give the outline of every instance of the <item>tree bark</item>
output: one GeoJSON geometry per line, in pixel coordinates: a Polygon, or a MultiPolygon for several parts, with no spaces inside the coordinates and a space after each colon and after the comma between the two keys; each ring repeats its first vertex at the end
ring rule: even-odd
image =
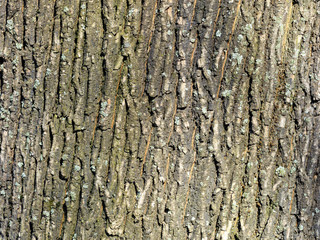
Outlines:
{"type": "Polygon", "coordinates": [[[0,0],[0,79],[1,85],[0,108],[0,172],[0,239],[220,239],[320,239],[320,182],[319,177],[320,135],[320,3],[315,0],[177,0],[103,0],[99,1],[91,0],[0,0]]]}

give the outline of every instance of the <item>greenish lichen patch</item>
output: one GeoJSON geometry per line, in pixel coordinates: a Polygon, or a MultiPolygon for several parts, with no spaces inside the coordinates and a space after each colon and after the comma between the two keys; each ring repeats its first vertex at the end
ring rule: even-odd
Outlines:
{"type": "Polygon", "coordinates": [[[276,169],[276,174],[280,177],[284,177],[286,173],[286,169],[284,167],[280,166],[276,169]]]}

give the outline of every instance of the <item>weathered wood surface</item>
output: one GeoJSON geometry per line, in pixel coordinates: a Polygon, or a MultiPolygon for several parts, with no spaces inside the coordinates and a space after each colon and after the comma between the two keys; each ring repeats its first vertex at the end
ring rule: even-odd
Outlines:
{"type": "Polygon", "coordinates": [[[76,0],[0,0],[0,80],[1,84],[0,109],[0,239],[222,239],[320,239],[320,182],[319,178],[320,102],[320,3],[315,0],[178,0],[112,0],[90,1],[76,0]]]}

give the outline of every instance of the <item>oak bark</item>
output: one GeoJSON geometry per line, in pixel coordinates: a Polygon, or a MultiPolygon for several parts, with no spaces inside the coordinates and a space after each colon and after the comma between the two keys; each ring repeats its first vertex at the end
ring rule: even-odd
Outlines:
{"type": "Polygon", "coordinates": [[[320,3],[315,0],[146,0],[37,0],[0,0],[0,81],[1,85],[0,106],[0,239],[221,239],[320,239],[320,182],[319,178],[320,102],[320,3]]]}

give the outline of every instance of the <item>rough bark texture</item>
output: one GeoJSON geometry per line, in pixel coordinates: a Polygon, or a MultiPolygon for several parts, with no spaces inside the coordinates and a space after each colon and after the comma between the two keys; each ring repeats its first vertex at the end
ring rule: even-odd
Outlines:
{"type": "Polygon", "coordinates": [[[1,169],[0,196],[0,239],[222,239],[320,239],[320,181],[319,175],[320,138],[320,3],[314,0],[102,0],[0,0],[0,78],[1,82],[0,111],[0,165],[1,169]]]}

